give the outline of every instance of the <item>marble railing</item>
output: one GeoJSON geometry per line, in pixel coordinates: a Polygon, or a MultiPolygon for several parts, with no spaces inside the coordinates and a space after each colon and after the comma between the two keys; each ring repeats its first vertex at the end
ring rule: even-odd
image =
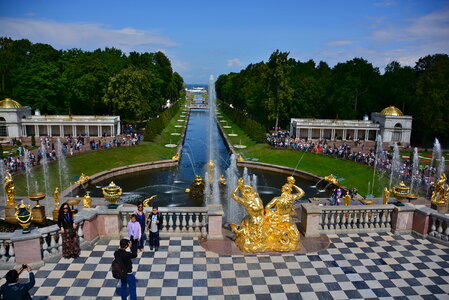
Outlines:
{"type": "MultiPolygon", "coordinates": [[[[207,236],[208,214],[208,207],[160,207],[159,210],[163,218],[163,224],[160,232],[161,236],[177,234],[185,236],[198,236],[205,237],[207,236]]],[[[136,209],[132,207],[124,207],[121,209],[122,227],[122,235],[126,235],[127,227],[131,215],[136,209]]],[[[151,208],[145,208],[145,213],[148,218],[151,208]]]]}
{"type": "MultiPolygon", "coordinates": [[[[62,256],[62,238],[58,225],[54,225],[41,228],[33,228],[29,234],[23,234],[21,229],[11,233],[0,233],[0,269],[11,269],[17,264],[30,264],[34,268],[44,265],[49,260],[62,256]]],[[[163,225],[161,231],[162,236],[176,235],[206,237],[211,239],[222,238],[222,217],[223,213],[221,205],[210,205],[206,207],[164,207],[158,208],[163,217],[163,225]]],[[[80,211],[75,217],[80,245],[81,247],[94,244],[101,238],[118,238],[126,236],[126,227],[131,215],[135,211],[135,207],[121,206],[117,209],[108,209],[103,206],[95,208],[86,208],[80,211]]],[[[147,216],[151,208],[146,208],[147,216]]]]}
{"type": "Polygon", "coordinates": [[[360,232],[370,232],[374,231],[378,232],[385,231],[391,231],[392,213],[394,208],[393,205],[376,205],[362,206],[348,206],[326,207],[322,207],[319,226],[322,233],[337,233],[360,232]]]}
{"type": "Polygon", "coordinates": [[[413,232],[421,237],[426,238],[434,242],[440,243],[449,246],[449,215],[439,213],[435,210],[427,207],[418,207],[416,210],[414,219],[413,228],[413,232]]]}
{"type": "Polygon", "coordinates": [[[306,237],[318,236],[322,234],[336,233],[334,234],[348,233],[385,232],[401,233],[405,232],[410,233],[412,230],[413,220],[413,216],[415,209],[413,205],[408,205],[401,207],[397,207],[393,205],[361,205],[339,206],[320,206],[310,203],[302,204],[301,211],[301,230],[306,237]]]}
{"type": "Polygon", "coordinates": [[[12,268],[15,264],[16,259],[15,256],[14,248],[13,244],[11,240],[13,233],[1,233],[0,236],[0,268],[3,269],[8,269],[12,268]]]}

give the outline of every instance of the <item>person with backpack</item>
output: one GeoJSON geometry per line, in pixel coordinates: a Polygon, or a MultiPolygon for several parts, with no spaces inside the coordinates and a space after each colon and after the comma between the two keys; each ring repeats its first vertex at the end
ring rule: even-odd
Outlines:
{"type": "Polygon", "coordinates": [[[136,280],[135,276],[132,271],[132,259],[137,257],[137,248],[132,248],[130,252],[126,251],[127,248],[131,247],[132,244],[130,240],[126,239],[120,239],[120,248],[114,252],[114,259],[112,266],[113,277],[121,280],[121,296],[122,300],[126,300],[128,293],[127,289],[129,288],[130,300],[136,300],[136,280]]]}

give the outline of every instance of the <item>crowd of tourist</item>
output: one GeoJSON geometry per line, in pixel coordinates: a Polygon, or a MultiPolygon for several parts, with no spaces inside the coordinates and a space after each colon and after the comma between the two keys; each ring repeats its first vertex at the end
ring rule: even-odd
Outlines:
{"type": "MultiPolygon", "coordinates": [[[[143,135],[139,133],[129,133],[125,135],[120,135],[113,137],[88,137],[80,135],[76,137],[70,136],[61,139],[61,150],[64,155],[70,156],[80,152],[97,150],[111,148],[115,147],[132,146],[138,145],[143,139],[143,135]]],[[[29,164],[31,167],[39,165],[44,155],[45,155],[48,161],[53,161],[58,159],[57,139],[49,137],[41,137],[37,144],[42,146],[29,152],[29,164]]],[[[3,158],[4,165],[4,169],[12,174],[15,173],[25,171],[25,151],[27,147],[23,146],[21,141],[15,139],[11,141],[13,145],[18,145],[16,154],[11,154],[3,158]]]]}
{"type": "MultiPolygon", "coordinates": [[[[267,143],[276,148],[283,148],[323,154],[338,158],[351,160],[361,164],[368,165],[375,168],[385,174],[390,174],[392,169],[393,153],[385,150],[378,150],[374,148],[366,149],[364,141],[355,141],[351,142],[347,141],[331,141],[326,139],[318,140],[309,140],[301,138],[291,138],[288,131],[278,131],[267,136],[267,143]],[[355,152],[353,148],[357,149],[355,152]],[[352,143],[353,147],[349,144],[352,143]]],[[[428,164],[420,164],[416,172],[412,177],[413,169],[412,159],[401,160],[401,165],[395,172],[395,176],[400,180],[411,184],[413,176],[413,183],[416,187],[420,187],[421,191],[427,194],[431,193],[431,188],[436,178],[438,172],[437,168],[428,164]]]]}

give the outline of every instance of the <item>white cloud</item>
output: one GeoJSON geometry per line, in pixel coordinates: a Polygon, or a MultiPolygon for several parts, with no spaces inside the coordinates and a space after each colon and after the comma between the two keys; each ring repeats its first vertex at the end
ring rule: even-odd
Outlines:
{"type": "Polygon", "coordinates": [[[58,22],[50,20],[23,18],[25,19],[0,17],[0,36],[7,36],[16,39],[26,38],[33,42],[47,43],[57,48],[67,49],[70,48],[79,48],[89,50],[106,47],[116,47],[126,52],[135,51],[152,51],[169,47],[177,46],[176,43],[165,37],[152,31],[130,28],[112,29],[103,24],[86,23],[80,22],[68,23],[58,22]]]}
{"type": "Polygon", "coordinates": [[[332,41],[327,44],[330,46],[336,46],[334,47],[343,46],[350,45],[354,43],[354,41],[348,40],[334,40],[336,41],[332,41]]]}
{"type": "Polygon", "coordinates": [[[240,59],[236,58],[231,59],[227,60],[227,65],[228,67],[232,67],[235,66],[240,67],[244,65],[245,65],[245,63],[240,61],[240,59]]]}

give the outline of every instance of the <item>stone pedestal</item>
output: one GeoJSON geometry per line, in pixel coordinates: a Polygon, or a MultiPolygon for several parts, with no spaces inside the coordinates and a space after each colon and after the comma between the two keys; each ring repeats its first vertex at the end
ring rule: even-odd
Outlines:
{"type": "Polygon", "coordinates": [[[24,235],[21,230],[16,230],[11,238],[12,243],[13,241],[15,255],[16,259],[16,264],[21,265],[21,264],[40,263],[42,262],[41,247],[41,235],[39,231],[35,228],[31,230],[31,233],[24,235]]]}
{"type": "Polygon", "coordinates": [[[320,228],[321,208],[313,204],[308,203],[304,203],[301,207],[301,225],[299,229],[303,233],[305,237],[320,237],[320,228]]]}
{"type": "Polygon", "coordinates": [[[223,239],[222,224],[223,220],[222,222],[224,211],[223,213],[222,205],[218,204],[209,204],[208,206],[207,204],[208,212],[208,234],[207,238],[210,239],[223,239]]]}
{"type": "Polygon", "coordinates": [[[9,222],[10,223],[17,223],[16,217],[15,216],[16,208],[12,206],[6,206],[5,209],[5,221],[9,222]]]}
{"type": "Polygon", "coordinates": [[[45,208],[44,206],[40,206],[38,207],[33,207],[31,211],[32,217],[32,221],[35,223],[44,223],[46,218],[45,213],[45,208]]]}
{"type": "Polygon", "coordinates": [[[439,212],[437,213],[447,214],[448,212],[448,205],[446,203],[442,202],[443,203],[436,203],[436,210],[439,212]]]}
{"type": "Polygon", "coordinates": [[[411,233],[413,226],[413,220],[415,211],[415,207],[412,205],[406,204],[402,206],[396,206],[394,209],[392,216],[392,232],[395,234],[411,233]]]}

